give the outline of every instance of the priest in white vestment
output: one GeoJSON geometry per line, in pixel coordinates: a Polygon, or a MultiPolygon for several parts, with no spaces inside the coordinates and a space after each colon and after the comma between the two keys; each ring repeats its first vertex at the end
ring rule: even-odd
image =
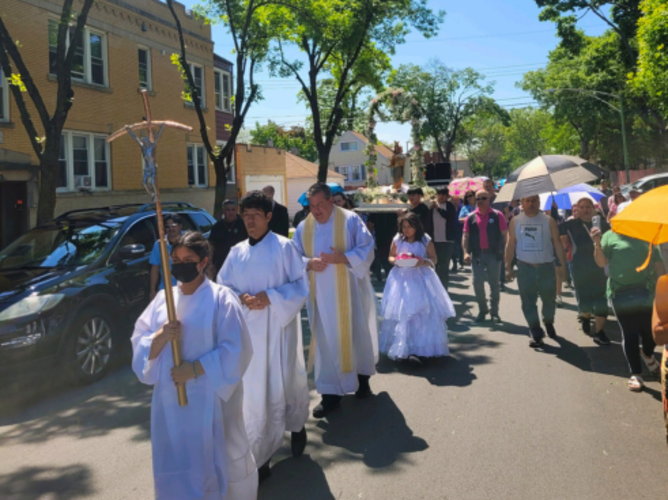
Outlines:
{"type": "Polygon", "coordinates": [[[308,283],[301,256],[292,241],[269,230],[269,222],[272,217],[272,202],[262,191],[251,191],[240,202],[240,212],[250,238],[232,248],[218,276],[218,283],[230,288],[241,300],[253,347],[253,357],[244,377],[244,419],[254,458],[259,467],[260,482],[270,475],[269,463],[272,456],[281,446],[284,432],[291,431],[293,457],[303,454],[306,443],[305,423],[308,418],[310,401],[303,350],[300,312],[309,294],[308,283]]]}
{"type": "Polygon", "coordinates": [[[236,296],[227,288],[211,282],[204,274],[212,257],[208,243],[199,233],[185,233],[172,249],[172,272],[179,284],[173,288],[178,322],[168,322],[164,290],[160,291],[137,321],[132,338],[133,354],[132,367],[141,382],[154,387],[151,409],[151,433],[155,498],[159,500],[253,500],[257,498],[258,475],[246,434],[243,417],[243,377],[252,357],[251,342],[242,309],[236,296]],[[173,366],[171,340],[180,341],[183,363],[177,368],[173,366]],[[185,384],[188,400],[187,406],[179,406],[176,384],[185,384]]]}
{"type": "Polygon", "coordinates": [[[378,342],[376,302],[369,271],[374,258],[374,240],[361,218],[353,212],[334,206],[330,188],[325,183],[312,185],[308,192],[311,215],[299,225],[293,239],[302,256],[309,275],[310,297],[307,303],[312,337],[309,355],[309,366],[314,362],[316,387],[323,400],[313,411],[314,418],[322,418],[340,406],[341,396],[354,391],[357,397],[364,398],[371,394],[369,379],[375,372],[375,365],[378,359],[378,342]]]}

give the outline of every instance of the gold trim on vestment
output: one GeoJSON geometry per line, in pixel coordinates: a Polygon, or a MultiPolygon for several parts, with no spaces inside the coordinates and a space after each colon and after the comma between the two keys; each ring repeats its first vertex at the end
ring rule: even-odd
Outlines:
{"type": "MultiPolygon", "coordinates": [[[[352,362],[352,298],[349,272],[345,264],[336,264],[335,275],[335,280],[337,308],[337,324],[339,332],[341,372],[346,373],[353,371],[352,362]]],[[[342,208],[334,206],[334,213],[333,236],[334,248],[344,254],[347,250],[347,227],[345,213],[342,208]]],[[[316,305],[316,288],[315,271],[310,271],[309,275],[311,308],[313,316],[311,326],[311,339],[309,351],[308,368],[309,373],[313,368],[315,356],[316,333],[315,309],[316,305]]],[[[313,258],[315,249],[315,218],[310,214],[305,221],[304,231],[302,244],[307,258],[313,258]]]]}

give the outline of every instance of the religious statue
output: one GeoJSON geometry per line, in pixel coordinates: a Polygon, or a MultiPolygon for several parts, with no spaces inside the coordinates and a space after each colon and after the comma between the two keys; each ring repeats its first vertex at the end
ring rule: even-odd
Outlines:
{"type": "Polygon", "coordinates": [[[397,140],[395,143],[393,152],[394,154],[391,159],[389,167],[392,172],[393,183],[392,187],[395,192],[400,191],[403,184],[404,176],[404,172],[406,161],[406,157],[403,153],[403,149],[397,140]]]}
{"type": "Polygon", "coordinates": [[[153,201],[156,201],[157,195],[155,180],[157,172],[157,166],[155,160],[155,152],[156,144],[162,134],[165,124],[163,123],[160,127],[158,132],[153,141],[148,137],[138,138],[132,131],[131,127],[127,124],[124,128],[130,136],[141,148],[144,162],[143,173],[143,184],[148,193],[153,201]]]}

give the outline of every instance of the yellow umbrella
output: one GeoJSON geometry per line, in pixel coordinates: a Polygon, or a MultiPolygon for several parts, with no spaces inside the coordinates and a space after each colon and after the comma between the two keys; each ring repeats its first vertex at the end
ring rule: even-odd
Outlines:
{"type": "Polygon", "coordinates": [[[638,270],[646,268],[649,263],[653,246],[668,242],[668,185],[651,190],[642,195],[630,204],[620,213],[611,219],[612,228],[616,233],[649,242],[650,246],[650,253],[647,260],[638,270]]]}

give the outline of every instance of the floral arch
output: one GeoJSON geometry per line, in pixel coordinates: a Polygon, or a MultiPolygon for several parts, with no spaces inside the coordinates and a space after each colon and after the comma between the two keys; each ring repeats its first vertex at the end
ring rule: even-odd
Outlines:
{"type": "Polygon", "coordinates": [[[390,88],[376,96],[371,102],[367,115],[367,127],[365,134],[368,140],[368,145],[365,152],[369,159],[365,163],[367,171],[368,187],[372,189],[378,187],[377,176],[377,158],[376,147],[378,140],[375,132],[376,118],[384,121],[395,120],[403,123],[410,122],[412,126],[411,136],[415,149],[411,161],[411,169],[414,185],[421,187],[426,186],[424,168],[423,151],[421,141],[421,126],[424,113],[418,101],[408,92],[401,88],[396,89],[390,88]],[[383,106],[389,110],[388,115],[382,110],[383,106]]]}

